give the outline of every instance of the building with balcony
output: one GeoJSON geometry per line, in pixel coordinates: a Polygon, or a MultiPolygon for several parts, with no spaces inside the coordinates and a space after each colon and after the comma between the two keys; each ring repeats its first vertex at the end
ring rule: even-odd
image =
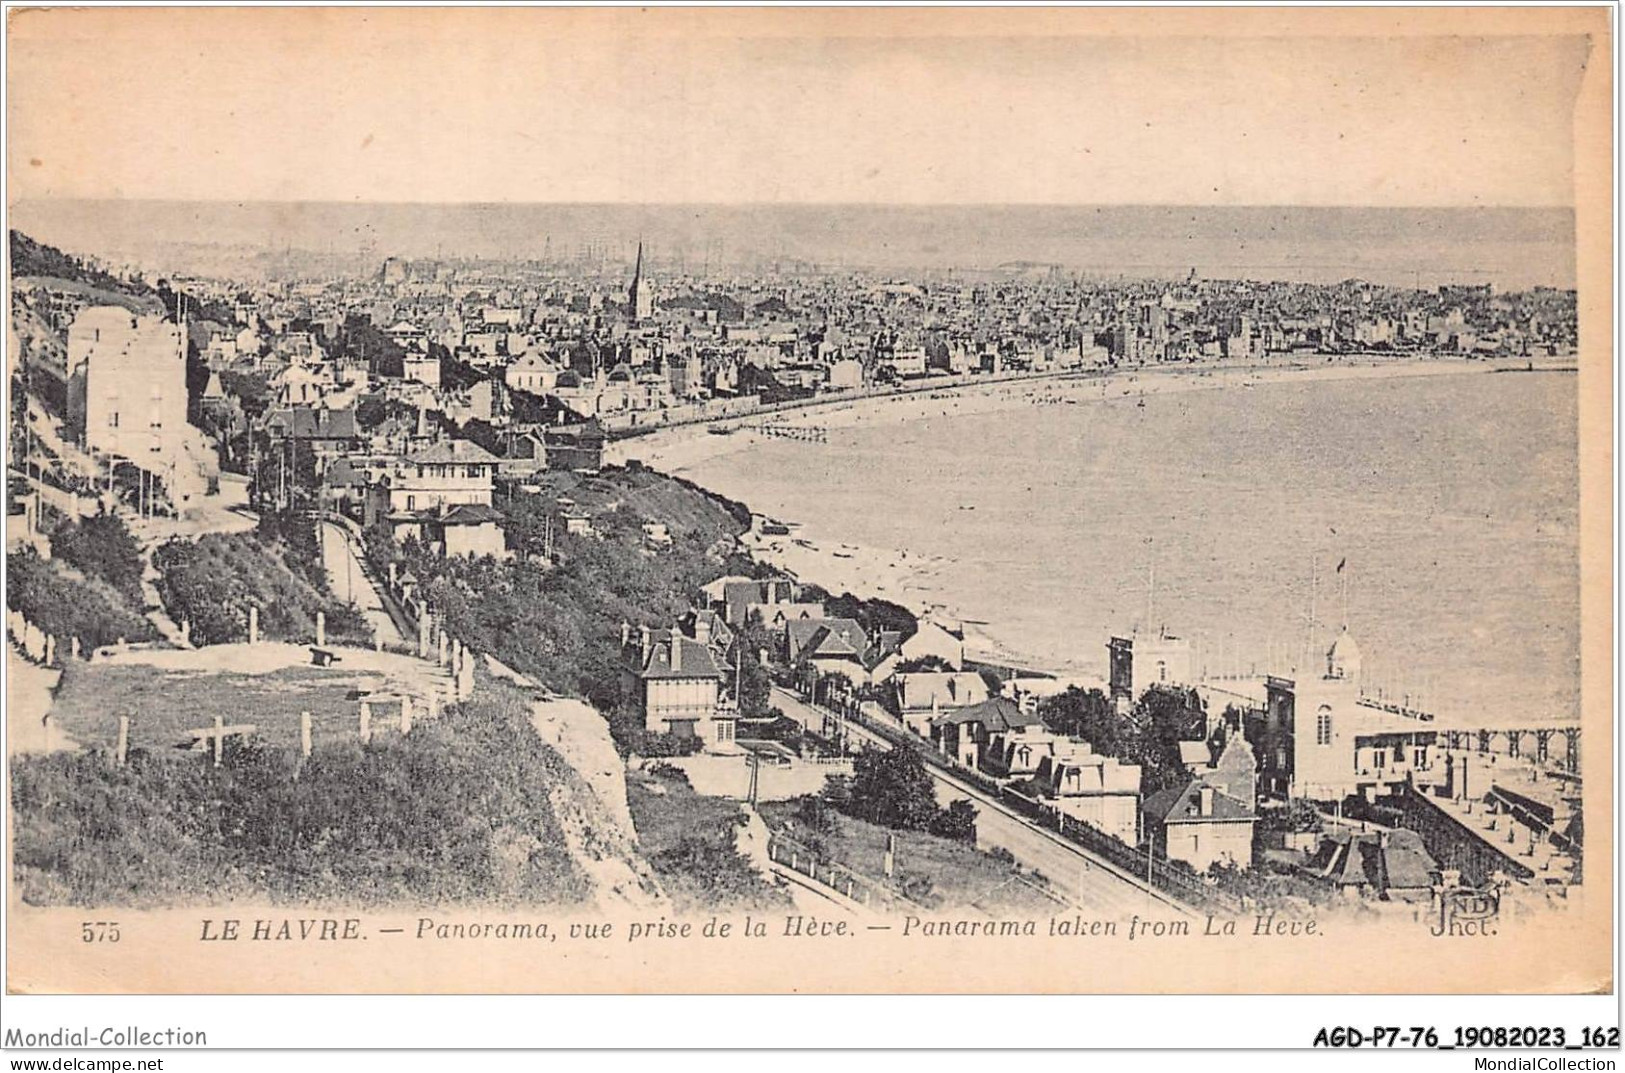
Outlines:
{"type": "Polygon", "coordinates": [[[368,488],[364,520],[369,526],[381,519],[388,523],[397,541],[413,538],[434,544],[445,553],[501,554],[500,516],[492,508],[492,481],[500,460],[471,440],[448,440],[428,445],[400,460],[368,488]],[[483,509],[453,511],[466,506],[483,509]]]}
{"type": "Polygon", "coordinates": [[[1345,628],[1327,651],[1321,675],[1295,680],[1271,676],[1266,681],[1266,707],[1247,717],[1247,735],[1258,757],[1261,791],[1277,798],[1300,797],[1335,803],[1355,794],[1372,801],[1390,795],[1406,784],[1429,784],[1445,776],[1437,745],[1438,734],[1426,715],[1376,703],[1362,694],[1360,650],[1345,628]]]}

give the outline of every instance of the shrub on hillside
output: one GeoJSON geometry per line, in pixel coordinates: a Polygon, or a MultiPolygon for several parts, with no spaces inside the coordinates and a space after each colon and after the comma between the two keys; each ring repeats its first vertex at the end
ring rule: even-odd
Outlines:
{"type": "Polygon", "coordinates": [[[246,641],[249,605],[258,606],[260,635],[266,639],[308,643],[314,636],[316,611],[326,613],[328,640],[336,642],[368,643],[372,634],[365,620],[351,605],[338,601],[312,581],[300,553],[278,538],[270,538],[263,533],[209,534],[196,541],[172,540],[158,549],[153,558],[162,575],[156,586],[170,616],[177,622],[190,621],[193,643],[201,645],[246,641]]]}
{"type": "Polygon", "coordinates": [[[122,520],[116,515],[102,513],[74,522],[68,522],[57,529],[51,539],[53,556],[73,565],[86,575],[101,578],[133,605],[139,606],[142,600],[141,583],[143,569],[139,545],[122,520]]]}
{"type": "Polygon", "coordinates": [[[135,751],[122,769],[93,752],[58,753],[14,759],[12,785],[16,864],[24,899],[35,904],[155,905],[212,902],[224,897],[268,897],[275,901],[470,903],[504,901],[552,904],[582,902],[592,889],[571,858],[548,794],[562,780],[577,778],[521,718],[525,709],[487,705],[447,709],[439,720],[419,725],[410,737],[381,737],[364,747],[352,741],[320,747],[302,765],[295,750],[233,742],[220,769],[195,756],[135,751]]]}
{"type": "Polygon", "coordinates": [[[65,655],[72,637],[80,638],[82,654],[87,657],[95,648],[125,640],[134,643],[156,639],[157,633],[148,620],[125,602],[121,595],[104,581],[82,575],[63,564],[41,558],[32,548],[7,554],[7,606],[18,611],[47,634],[56,635],[65,655]]]}
{"type": "Polygon", "coordinates": [[[953,802],[946,808],[940,810],[929,826],[930,834],[974,845],[977,833],[976,824],[977,810],[968,799],[961,799],[953,802]]]}

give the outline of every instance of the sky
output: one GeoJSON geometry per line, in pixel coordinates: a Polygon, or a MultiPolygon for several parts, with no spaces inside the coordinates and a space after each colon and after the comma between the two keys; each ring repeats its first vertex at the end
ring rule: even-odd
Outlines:
{"type": "Polygon", "coordinates": [[[1592,44],[1576,31],[1606,24],[1568,12],[1383,12],[865,11],[773,13],[718,9],[702,12],[266,8],[13,11],[8,42],[8,197],[459,202],[1572,206],[1575,102],[1592,44]]]}

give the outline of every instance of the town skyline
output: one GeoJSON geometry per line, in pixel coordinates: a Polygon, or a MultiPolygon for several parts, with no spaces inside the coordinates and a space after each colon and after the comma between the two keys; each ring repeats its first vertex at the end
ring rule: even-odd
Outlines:
{"type": "MultiPolygon", "coordinates": [[[[143,267],[209,273],[199,249],[309,253],[335,262],[280,270],[280,276],[356,275],[386,256],[453,261],[625,264],[628,269],[640,240],[662,273],[696,275],[705,269],[764,269],[776,261],[814,271],[969,272],[1036,266],[1125,277],[1185,275],[1322,284],[1355,277],[1394,286],[1488,281],[1504,289],[1574,286],[1574,214],[1563,208],[1414,208],[1104,205],[1053,206],[728,205],[515,203],[509,204],[410,204],[310,202],[66,201],[19,203],[13,214],[14,227],[68,250],[143,267]]],[[[223,275],[244,267],[225,260],[223,275]]]]}

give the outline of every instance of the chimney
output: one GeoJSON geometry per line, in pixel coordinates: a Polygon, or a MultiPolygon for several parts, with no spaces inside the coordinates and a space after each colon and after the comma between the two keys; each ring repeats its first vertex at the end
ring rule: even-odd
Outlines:
{"type": "Polygon", "coordinates": [[[640,655],[646,659],[649,653],[650,647],[650,631],[646,625],[639,626],[640,646],[640,655]]]}
{"type": "Polygon", "coordinates": [[[710,642],[711,624],[709,615],[702,613],[696,613],[694,620],[694,638],[698,643],[708,645],[710,642]]]}
{"type": "Polygon", "coordinates": [[[681,665],[682,639],[680,632],[674,631],[670,640],[670,664],[673,672],[681,672],[681,665]]]}
{"type": "Polygon", "coordinates": [[[629,644],[631,627],[627,621],[623,620],[620,634],[621,642],[621,646],[624,650],[629,644]]]}
{"type": "Polygon", "coordinates": [[[1213,815],[1214,793],[1214,789],[1210,786],[1203,784],[1200,789],[1200,815],[1205,817],[1213,815]]]}

